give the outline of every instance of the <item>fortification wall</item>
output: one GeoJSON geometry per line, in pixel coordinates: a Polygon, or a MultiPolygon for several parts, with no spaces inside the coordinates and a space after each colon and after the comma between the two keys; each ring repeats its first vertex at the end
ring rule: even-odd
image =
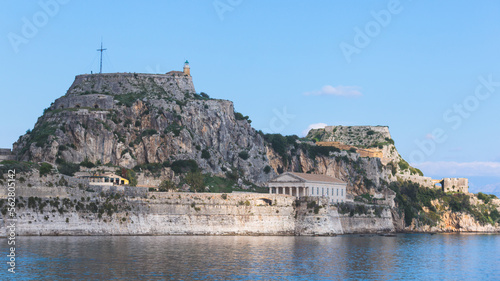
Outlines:
{"type": "Polygon", "coordinates": [[[346,145],[339,142],[316,142],[316,145],[321,146],[326,146],[335,147],[342,150],[349,150],[352,148],[356,149],[356,153],[357,153],[362,157],[375,157],[382,158],[384,153],[380,150],[376,149],[366,149],[355,147],[357,146],[346,145]]]}
{"type": "Polygon", "coordinates": [[[114,103],[113,97],[108,95],[98,94],[87,94],[89,95],[71,96],[64,96],[55,100],[55,101],[51,108],[53,110],[57,109],[78,108],[88,108],[103,109],[107,110],[109,109],[113,109],[114,103]]]}
{"type": "Polygon", "coordinates": [[[457,192],[468,193],[468,179],[466,178],[444,178],[442,184],[443,182],[443,191],[446,192],[457,192]]]}
{"type": "Polygon", "coordinates": [[[340,216],[340,222],[344,233],[366,233],[389,232],[394,232],[395,230],[393,219],[391,214],[390,209],[384,209],[380,217],[375,216],[363,215],[357,215],[352,217],[348,215],[344,215],[340,216]]]}
{"type": "Polygon", "coordinates": [[[0,148],[0,161],[9,160],[15,160],[15,156],[12,151],[11,149],[6,149],[0,148]]]}
{"type": "MultiPolygon", "coordinates": [[[[201,194],[191,193],[150,192],[146,197],[125,197],[111,202],[121,202],[126,211],[120,211],[108,216],[105,212],[100,218],[97,213],[77,211],[62,212],[47,205],[43,212],[25,207],[18,209],[17,235],[330,235],[357,232],[363,229],[369,232],[377,232],[391,230],[385,225],[386,217],[378,218],[359,217],[359,223],[357,216],[346,218],[339,215],[336,207],[324,205],[317,214],[303,204],[296,208],[295,203],[296,198],[291,196],[270,194],[240,193],[223,194],[205,193],[201,194]]],[[[27,196],[44,196],[66,198],[79,201],[79,197],[91,196],[91,201],[97,198],[103,203],[108,199],[97,197],[96,192],[87,192],[76,189],[68,190],[57,188],[49,193],[36,192],[32,189],[25,191],[21,188],[17,190],[27,201],[27,196]]],[[[0,221],[0,235],[5,235],[5,221],[3,217],[0,221]]]]}
{"type": "Polygon", "coordinates": [[[91,74],[77,75],[73,83],[69,89],[66,95],[86,95],[98,93],[109,95],[118,95],[134,93],[158,93],[172,96],[176,99],[183,100],[185,92],[195,93],[195,89],[191,76],[177,73],[165,74],[120,73],[107,73],[103,74],[91,74]]]}
{"type": "Polygon", "coordinates": [[[399,174],[398,177],[404,180],[411,181],[415,183],[417,183],[425,187],[430,188],[436,188],[433,181],[431,177],[427,177],[418,175],[414,175],[404,174],[403,175],[399,174]]]}

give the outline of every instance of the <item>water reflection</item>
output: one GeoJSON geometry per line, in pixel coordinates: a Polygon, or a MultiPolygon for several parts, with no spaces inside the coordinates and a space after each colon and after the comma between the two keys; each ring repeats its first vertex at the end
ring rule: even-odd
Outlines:
{"type": "MultiPolygon", "coordinates": [[[[486,279],[499,279],[500,259],[497,254],[500,250],[500,235],[440,235],[408,234],[395,237],[349,235],[334,237],[264,237],[224,236],[104,237],[18,237],[18,263],[16,280],[103,280],[290,280],[403,279],[437,279],[441,280],[486,279]]],[[[9,280],[6,267],[0,274],[0,280],[9,280]]],[[[6,255],[7,244],[4,240],[2,256],[6,255]]]]}

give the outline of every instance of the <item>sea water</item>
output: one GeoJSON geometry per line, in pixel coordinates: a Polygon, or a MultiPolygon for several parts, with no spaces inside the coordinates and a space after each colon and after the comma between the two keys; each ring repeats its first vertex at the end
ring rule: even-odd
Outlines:
{"type": "Polygon", "coordinates": [[[2,242],[3,269],[0,273],[0,280],[351,280],[500,280],[500,235],[474,234],[398,234],[394,237],[374,235],[345,235],[333,237],[281,236],[86,236],[60,237],[18,237],[16,241],[16,261],[15,274],[8,272],[8,250],[7,239],[2,242]]]}

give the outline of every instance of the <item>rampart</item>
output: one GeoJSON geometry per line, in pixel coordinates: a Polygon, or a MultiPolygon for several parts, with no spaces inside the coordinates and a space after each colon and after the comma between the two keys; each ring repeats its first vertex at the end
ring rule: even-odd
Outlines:
{"type": "Polygon", "coordinates": [[[373,157],[382,158],[383,154],[381,150],[375,149],[371,149],[357,148],[359,147],[343,144],[339,142],[316,142],[317,147],[318,146],[326,146],[335,147],[342,150],[346,150],[355,149],[358,154],[362,157],[373,157]]]}
{"type": "MultiPolygon", "coordinates": [[[[18,235],[188,235],[331,235],[361,232],[381,232],[394,231],[389,209],[385,208],[381,216],[365,215],[340,215],[336,205],[330,205],[320,200],[317,209],[311,208],[307,202],[299,202],[294,196],[270,194],[246,193],[198,193],[150,192],[145,196],[127,196],[109,201],[98,192],[83,191],[76,188],[35,188],[21,187],[16,190],[23,198],[24,206],[17,209],[17,221],[16,230],[18,235]],[[110,215],[90,211],[86,208],[79,211],[54,208],[51,204],[46,205],[42,213],[39,209],[28,208],[27,203],[32,195],[47,200],[52,200],[56,197],[81,206],[97,203],[118,206],[118,211],[110,215]]],[[[5,221],[0,219],[0,236],[6,235],[5,221]]]]}
{"type": "Polygon", "coordinates": [[[11,149],[0,149],[0,161],[9,160],[15,160],[15,156],[12,151],[11,149]]]}

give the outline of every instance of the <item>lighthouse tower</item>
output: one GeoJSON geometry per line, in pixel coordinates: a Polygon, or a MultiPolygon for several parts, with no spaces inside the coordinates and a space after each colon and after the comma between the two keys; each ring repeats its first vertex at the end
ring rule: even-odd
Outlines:
{"type": "Polygon", "coordinates": [[[188,60],[186,60],[184,65],[183,72],[186,75],[190,76],[190,68],[188,60]]]}

